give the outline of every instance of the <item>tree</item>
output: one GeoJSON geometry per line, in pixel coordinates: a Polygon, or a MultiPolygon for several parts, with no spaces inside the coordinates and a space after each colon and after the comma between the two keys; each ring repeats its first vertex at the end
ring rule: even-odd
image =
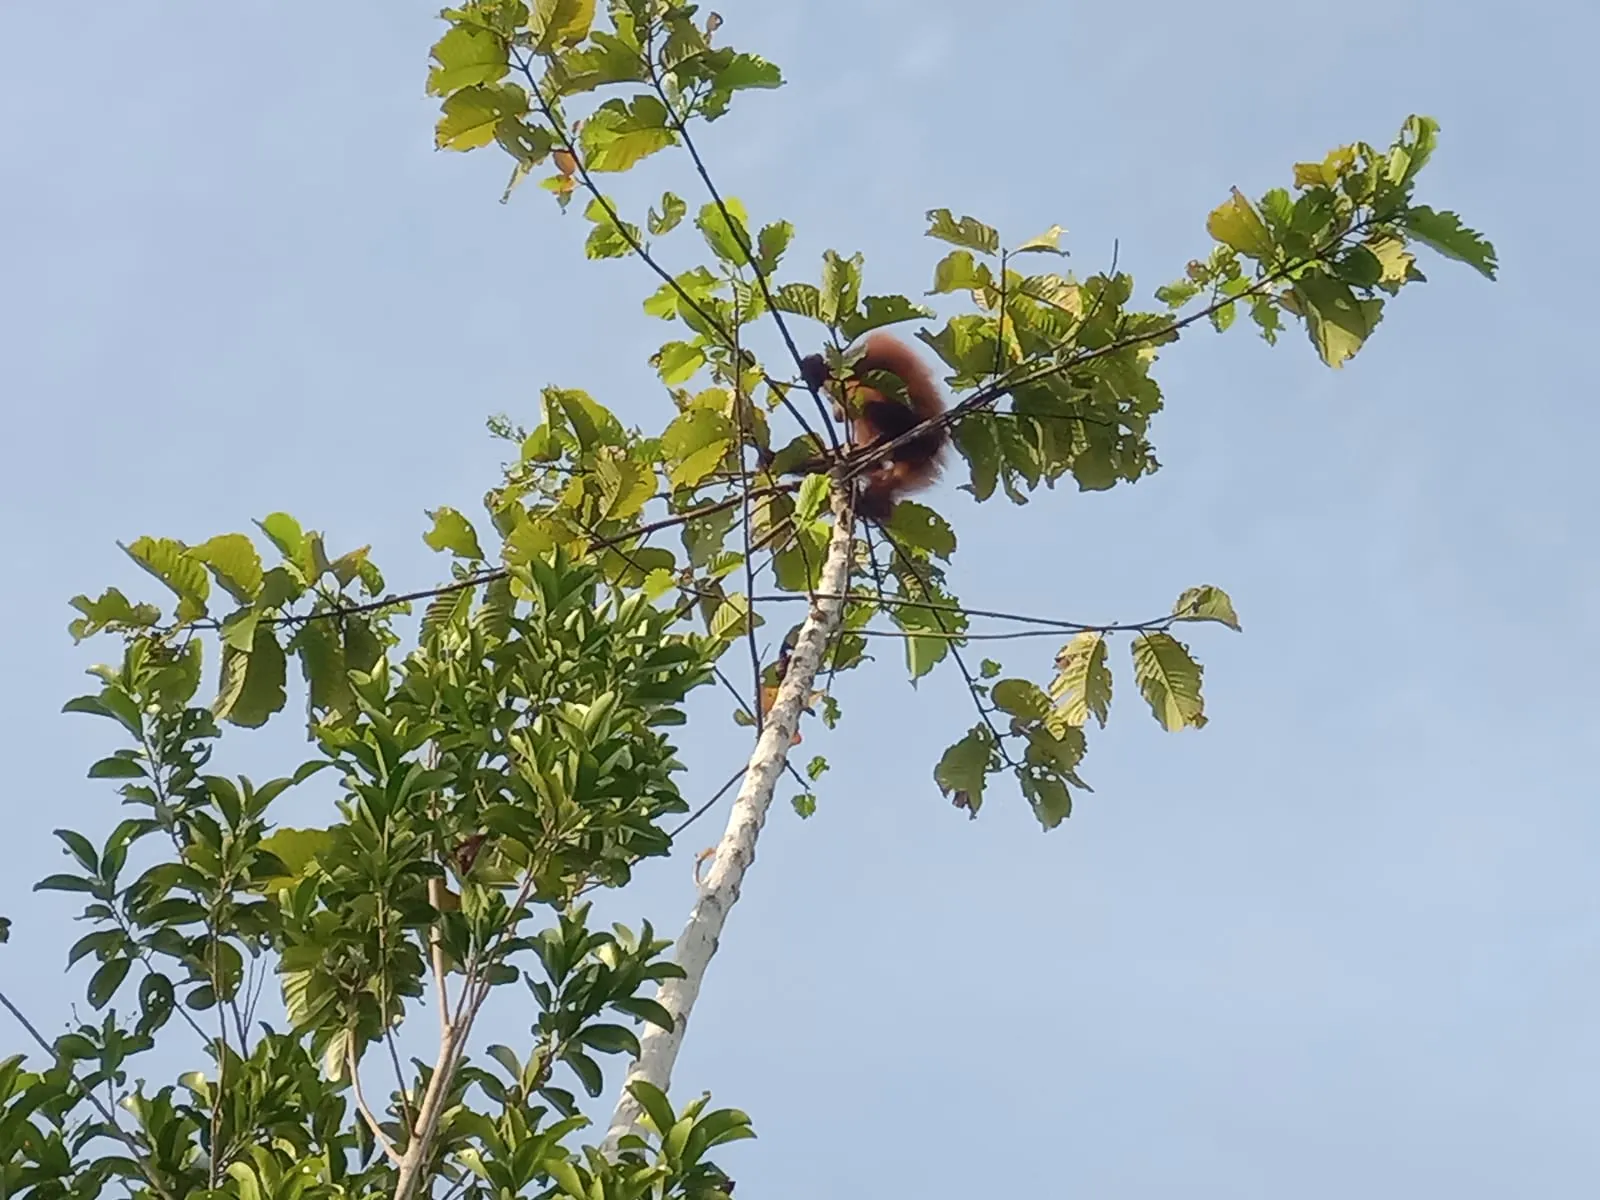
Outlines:
{"type": "Polygon", "coordinates": [[[603,17],[585,0],[489,0],[447,12],[427,83],[441,102],[438,145],[461,152],[496,145],[513,159],[507,197],[534,174],[562,210],[581,201],[590,258],[636,258],[653,277],[644,312],[674,328],[652,361],[673,405],[658,430],[631,430],[583,390],[546,387],[537,426],[494,423],[516,454],[485,500],[492,542],[462,512],[436,509],[426,542],[453,560],[449,583],[395,595],[363,547],[337,553],[285,513],[196,545],[144,536],[123,549],[171,593],[163,606],[113,590],[75,599],[74,637],[119,636],[121,654],[67,710],[108,719],[128,745],[90,767],[135,813],[96,837],[59,831],[77,867],[38,886],[84,894],[90,930],[66,956],[94,963],[85,998],[104,1017],[50,1040],[1,996],[47,1056],[39,1071],[17,1056],[0,1067],[0,1174],[6,1195],[93,1195],[114,1178],[141,1195],[725,1195],[731,1188],[709,1152],[751,1132],[744,1113],[667,1099],[675,1052],[782,775],[796,780],[805,813],[826,762],[790,763],[804,713],[841,717],[824,677],[864,666],[870,638],[900,641],[913,680],[948,662],[967,681],[978,716],[933,769],[946,796],[976,818],[995,776],[1009,773],[1046,830],[1070,816],[1091,719],[1104,725],[1112,693],[1109,642],[1128,639],[1134,684],[1165,729],[1204,725],[1200,667],[1174,630],[1198,622],[1240,627],[1226,592],[1198,585],[1150,620],[1119,627],[964,608],[945,582],[957,533],[934,507],[903,501],[881,529],[853,519],[853,481],[893,447],[848,447],[819,390],[793,380],[804,349],[825,340],[835,368],[866,331],[913,322],[959,399],[946,416],[974,498],[1018,501],[1069,476],[1085,492],[1136,481],[1157,469],[1149,428],[1164,399],[1152,373],[1160,348],[1203,322],[1226,331],[1243,309],[1269,343],[1296,320],[1326,364],[1338,368],[1375,329],[1388,299],[1418,280],[1417,245],[1494,274],[1494,250],[1454,216],[1413,201],[1438,126],[1412,116],[1386,151],[1358,142],[1294,169],[1293,185],[1251,201],[1235,190],[1207,220],[1217,244],[1141,310],[1117,265],[1082,278],[1033,267],[1064,256],[1061,228],[1015,242],[973,217],[931,210],[927,233],[945,245],[924,299],[869,291],[862,256],[828,253],[811,281],[787,267],[788,221],[757,222],[719,186],[694,139],[741,92],[780,84],[775,65],[721,44],[720,19],[673,0],[613,0],[603,17]],[[592,930],[586,895],[627,885],[634,863],[670,851],[689,811],[669,730],[693,690],[717,682],[735,692],[756,735],[724,833],[675,953],[651,928],[592,930]],[[209,771],[224,728],[255,730],[288,709],[290,658],[299,662],[314,756],[262,784],[209,771]],[[669,192],[639,215],[605,191],[603,182],[670,148],[687,155],[706,194],[695,207],[669,192]],[[1062,643],[1047,679],[1012,678],[966,655],[993,627],[1040,631],[1062,643]],[[536,1014],[529,1045],[468,1054],[477,1016],[493,989],[526,985],[536,1014]],[[152,1092],[129,1084],[130,1063],[185,1025],[202,1042],[211,1064],[152,1092]],[[581,1147],[578,1088],[600,1097],[603,1055],[635,1060],[602,1147],[581,1147]],[[282,799],[332,769],[338,810],[316,829],[285,826],[282,799]],[[440,1014],[432,1061],[402,1065],[395,1031],[428,1003],[440,1014]],[[806,608],[776,656],[763,652],[758,631],[793,602],[806,608]],[[770,321],[793,362],[762,363],[745,332],[770,321]],[[829,474],[785,475],[820,447],[839,454],[829,474]],[[281,1018],[256,1025],[267,980],[282,993],[281,1018]],[[218,661],[215,694],[199,699],[207,646],[218,661]],[[369,1098],[371,1071],[392,1071],[393,1087],[369,1098]]]}

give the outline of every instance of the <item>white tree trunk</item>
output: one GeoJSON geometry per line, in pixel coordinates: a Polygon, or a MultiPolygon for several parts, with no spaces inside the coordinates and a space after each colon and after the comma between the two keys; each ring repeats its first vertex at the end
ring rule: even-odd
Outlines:
{"type": "Polygon", "coordinates": [[[852,546],[852,525],[849,512],[835,509],[835,523],[819,582],[820,598],[813,598],[785,674],[753,752],[722,837],[683,932],[676,944],[674,957],[686,976],[662,982],[656,998],[674,1018],[671,1030],[647,1023],[641,1037],[641,1054],[630,1068],[604,1147],[613,1154],[621,1137],[634,1130],[643,1111],[624,1088],[639,1078],[666,1092],[693,1006],[731,908],[737,902],[745,874],[754,861],[756,843],[772,801],[777,781],[784,769],[806,698],[810,697],[824,652],[839,622],[848,581],[852,546]]]}

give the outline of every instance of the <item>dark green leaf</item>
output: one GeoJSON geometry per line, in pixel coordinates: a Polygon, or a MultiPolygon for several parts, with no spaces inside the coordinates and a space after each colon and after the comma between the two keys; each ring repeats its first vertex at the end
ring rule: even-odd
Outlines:
{"type": "Polygon", "coordinates": [[[86,989],[86,996],[91,1007],[97,1010],[104,1007],[111,999],[126,977],[133,960],[126,958],[114,958],[103,963],[90,979],[86,989]]]}

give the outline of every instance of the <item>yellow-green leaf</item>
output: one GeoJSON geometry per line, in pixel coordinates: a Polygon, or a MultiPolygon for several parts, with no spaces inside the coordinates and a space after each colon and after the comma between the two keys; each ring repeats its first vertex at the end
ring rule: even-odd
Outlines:
{"type": "Polygon", "coordinates": [[[1012,254],[1035,252],[1045,252],[1063,255],[1067,253],[1059,247],[1059,239],[1066,230],[1058,224],[1054,224],[1043,233],[1020,244],[1012,250],[1012,254]]]}
{"type": "Polygon", "coordinates": [[[830,481],[824,474],[811,473],[804,478],[795,500],[795,514],[797,522],[807,525],[817,517],[828,502],[830,481]]]}
{"type": "Polygon", "coordinates": [[[946,294],[954,292],[987,289],[994,283],[989,265],[977,263],[969,250],[961,249],[950,252],[936,265],[933,285],[929,294],[946,294]]]}
{"type": "Polygon", "coordinates": [[[181,543],[171,539],[156,539],[145,536],[138,539],[123,549],[133,560],[169,588],[179,598],[175,613],[180,621],[197,620],[205,615],[211,582],[201,561],[191,555],[181,543]]]}
{"type": "Polygon", "coordinates": [[[664,104],[653,95],[638,95],[629,104],[619,98],[607,101],[586,121],[579,135],[584,160],[590,170],[597,172],[618,172],[627,170],[640,160],[673,144],[676,138],[669,125],[669,114],[664,104]]]}
{"type": "Polygon", "coordinates": [[[263,577],[263,569],[259,554],[250,539],[242,534],[235,533],[216,536],[189,551],[193,556],[208,566],[217,582],[236,600],[243,604],[252,602],[260,590],[263,577]]]}
{"type": "Polygon", "coordinates": [[[1241,631],[1241,626],[1230,598],[1223,590],[1211,585],[1203,585],[1185,590],[1174,605],[1173,613],[1178,619],[1186,621],[1216,621],[1236,631],[1241,631]]]}
{"type": "Polygon", "coordinates": [[[270,626],[258,623],[251,649],[247,653],[225,645],[223,650],[221,680],[218,697],[213,704],[213,715],[242,727],[253,728],[261,726],[285,705],[286,662],[283,649],[270,626]]]}
{"type": "Polygon", "coordinates": [[[449,507],[442,507],[426,514],[434,521],[433,528],[423,536],[426,544],[435,551],[448,551],[457,557],[473,561],[483,561],[484,555],[473,526],[459,511],[449,507]]]}
{"type": "Polygon", "coordinates": [[[996,707],[1014,717],[1031,722],[1043,721],[1050,711],[1050,702],[1045,692],[1032,682],[1024,679],[1012,678],[998,681],[992,686],[991,697],[996,707]]]}
{"type": "Polygon", "coordinates": [[[596,0],[536,0],[530,24],[537,40],[535,52],[544,55],[559,49],[577,45],[588,36],[595,16],[596,0]]]}
{"type": "Polygon", "coordinates": [[[527,95],[519,88],[512,84],[471,85],[446,97],[435,131],[436,148],[463,152],[486,145],[495,139],[497,124],[503,119],[518,119],[527,112],[527,95]]]}
{"type": "Polygon", "coordinates": [[[443,97],[469,86],[495,83],[505,76],[509,68],[507,44],[489,29],[464,25],[452,25],[432,48],[431,57],[435,64],[428,73],[427,94],[443,97]]]}
{"type": "Polygon", "coordinates": [[[1105,726],[1112,697],[1113,680],[1107,664],[1107,645],[1102,634],[1095,631],[1085,631],[1076,635],[1059,653],[1056,660],[1057,674],[1050,688],[1050,695],[1056,702],[1056,711],[1069,726],[1082,727],[1092,713],[1101,726],[1105,726]]]}
{"type": "Polygon", "coordinates": [[[704,204],[697,215],[696,222],[708,246],[719,259],[731,265],[744,265],[746,258],[745,247],[749,245],[748,216],[743,205],[737,198],[728,197],[721,206],[714,202],[704,204]]]}
{"type": "Polygon", "coordinates": [[[669,386],[679,385],[691,378],[705,365],[706,357],[703,349],[691,343],[677,341],[664,344],[651,361],[662,381],[669,386]]]}
{"type": "Polygon", "coordinates": [[[1207,221],[1207,231],[1221,243],[1261,261],[1269,260],[1274,256],[1275,246],[1270,232],[1252,203],[1235,187],[1231,192],[1230,198],[1212,212],[1207,221]]]}
{"type": "Polygon", "coordinates": [[[105,629],[138,629],[153,626],[159,621],[162,612],[156,606],[144,603],[134,604],[117,588],[108,588],[98,598],[92,599],[86,595],[75,596],[69,603],[84,616],[69,623],[69,632],[76,642],[105,629]]]}
{"type": "Polygon", "coordinates": [[[1290,293],[1299,304],[1310,339],[1327,366],[1337,369],[1359,350],[1381,319],[1382,301],[1376,298],[1358,299],[1348,285],[1319,272],[1308,272],[1297,280],[1290,293]]]}
{"type": "Polygon", "coordinates": [[[594,472],[604,503],[602,518],[608,520],[625,520],[636,515],[654,495],[656,490],[656,474],[646,465],[623,458],[604,457],[595,463],[594,472]]]}
{"type": "Polygon", "coordinates": [[[1131,648],[1136,683],[1159,723],[1170,732],[1188,727],[1201,728],[1206,723],[1201,692],[1202,667],[1192,658],[1184,645],[1167,633],[1138,634],[1131,648]]]}
{"type": "Polygon", "coordinates": [[[955,219],[949,209],[934,209],[925,213],[929,224],[925,235],[987,254],[998,254],[1000,244],[998,232],[993,228],[984,224],[969,216],[955,219]]]}

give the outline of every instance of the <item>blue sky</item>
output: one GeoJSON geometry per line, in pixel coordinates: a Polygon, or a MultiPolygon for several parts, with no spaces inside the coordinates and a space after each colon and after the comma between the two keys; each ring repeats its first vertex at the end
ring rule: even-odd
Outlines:
{"type": "MultiPolygon", "coordinates": [[[[1208,245],[1203,217],[1235,184],[1254,195],[1344,140],[1386,141],[1411,111],[1440,117],[1444,140],[1421,190],[1497,241],[1501,283],[1434,259],[1351,367],[1328,373],[1298,336],[1270,351],[1246,332],[1194,336],[1163,354],[1158,476],[1109,494],[1048,493],[1023,510],[938,492],[963,541],[953,581],[969,604],[1090,620],[1152,616],[1188,585],[1214,581],[1234,595],[1246,633],[1196,629],[1212,725],[1177,737],[1157,731],[1127,683],[1084,768],[1097,791],[1048,837],[1007,790],[970,824],[933,789],[931,763],[972,721],[953,675],[907,688],[893,656],[843,687],[843,731],[807,739],[835,762],[812,821],[777,811],[696,1013],[675,1087],[749,1109],[762,1137],[727,1158],[744,1196],[1054,1194],[1120,1197],[1587,1196],[1600,1176],[1600,890],[1594,671],[1600,640],[1589,289],[1600,259],[1586,224],[1597,185],[1589,53],[1600,33],[1592,5],[1393,1],[1366,14],[1302,2],[1249,10],[1158,0],[1138,5],[727,2],[727,38],[782,63],[791,86],[748,97],[703,139],[718,179],[761,219],[796,221],[795,269],[829,247],[864,251],[875,291],[923,289],[939,248],[919,235],[927,207],[972,212],[1018,239],[1060,221],[1081,271],[1104,265],[1116,240],[1145,297],[1208,245]]],[[[0,39],[13,48],[0,96],[12,117],[0,192],[0,308],[11,446],[0,484],[12,565],[0,595],[0,742],[8,763],[8,835],[0,845],[0,911],[17,921],[0,984],[54,1032],[83,986],[59,972],[74,905],[27,889],[56,863],[51,827],[109,828],[116,798],[81,777],[108,731],[56,713],[96,654],[65,637],[68,596],[138,579],[113,544],[146,533],[196,540],[286,508],[345,548],[367,542],[396,585],[426,585],[446,569],[419,541],[425,507],[474,508],[500,459],[482,419],[498,409],[529,420],[541,385],[584,386],[631,419],[658,421],[666,403],[643,361],[664,330],[636,313],[651,285],[638,264],[582,261],[583,222],[530,189],[502,208],[503,158],[434,154],[422,74],[437,22],[421,4],[220,6],[176,0],[157,6],[93,6],[69,32],[50,6],[6,6],[0,39]]],[[[687,854],[679,854],[605,911],[675,932],[692,898],[687,854]]],[[[725,778],[744,744],[715,699],[683,739],[695,795],[725,778]]],[[[230,745],[219,766],[264,776],[298,759],[293,724],[230,745]]],[[[1043,676],[1053,648],[1024,642],[1006,665],[1043,676]]],[[[522,1040],[527,1015],[505,1007],[492,1019],[497,1040],[522,1040]]],[[[666,162],[644,168],[649,191],[684,179],[666,162]]],[[[0,1055],[22,1046],[20,1031],[0,1023],[0,1055]]]]}

